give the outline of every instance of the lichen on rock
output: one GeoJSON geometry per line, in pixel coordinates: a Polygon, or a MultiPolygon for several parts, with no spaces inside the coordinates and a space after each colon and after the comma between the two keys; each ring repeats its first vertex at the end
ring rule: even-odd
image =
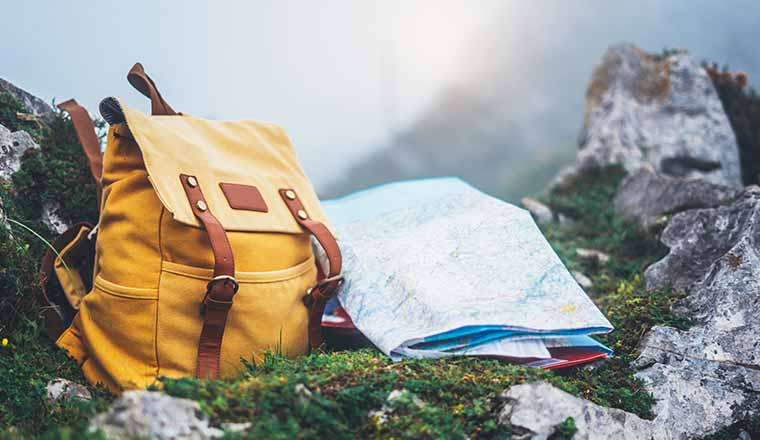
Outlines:
{"type": "Polygon", "coordinates": [[[620,164],[630,173],[647,163],[664,174],[683,177],[701,177],[707,181],[732,187],[741,187],[741,174],[737,142],[720,100],[706,71],[685,50],[663,57],[650,55],[630,44],[620,44],[610,48],[595,71],[587,92],[586,109],[583,128],[579,139],[580,149],[574,167],[565,170],[555,183],[559,184],[569,176],[589,168],[620,164]]]}

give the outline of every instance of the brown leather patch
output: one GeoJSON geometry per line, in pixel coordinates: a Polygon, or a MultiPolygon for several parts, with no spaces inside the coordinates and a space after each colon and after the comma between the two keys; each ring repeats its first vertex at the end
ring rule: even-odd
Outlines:
{"type": "Polygon", "coordinates": [[[238,184],[224,183],[219,184],[231,208],[241,210],[245,210],[263,212],[268,212],[268,208],[259,190],[254,186],[238,184]]]}

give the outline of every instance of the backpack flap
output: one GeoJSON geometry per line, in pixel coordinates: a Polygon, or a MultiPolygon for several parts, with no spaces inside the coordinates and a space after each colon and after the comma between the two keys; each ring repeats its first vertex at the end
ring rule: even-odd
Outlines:
{"type": "Polygon", "coordinates": [[[236,121],[212,121],[189,116],[148,116],[108,97],[110,107],[115,104],[122,110],[125,121],[141,151],[150,180],[160,200],[176,221],[198,227],[202,226],[188,202],[180,175],[194,176],[205,197],[208,208],[227,231],[297,233],[304,232],[280,196],[280,189],[292,189],[297,193],[306,210],[313,219],[328,226],[327,220],[312,186],[300,167],[289,139],[283,130],[277,125],[250,120],[236,121]]]}

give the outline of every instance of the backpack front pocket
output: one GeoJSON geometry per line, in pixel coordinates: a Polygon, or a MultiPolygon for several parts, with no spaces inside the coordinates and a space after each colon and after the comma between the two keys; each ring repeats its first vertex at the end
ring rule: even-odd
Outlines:
{"type": "MultiPolygon", "coordinates": [[[[260,362],[265,351],[269,351],[289,357],[297,356],[308,352],[308,315],[302,299],[308,288],[314,285],[316,278],[315,258],[311,257],[303,262],[287,269],[265,272],[236,272],[236,278],[240,286],[228,315],[221,347],[221,377],[233,377],[243,370],[242,359],[251,362],[260,362]]],[[[165,261],[162,266],[159,290],[157,335],[159,374],[171,377],[194,376],[199,339],[203,324],[201,308],[207,285],[212,276],[212,270],[183,265],[165,261]]]]}
{"type": "Polygon", "coordinates": [[[80,361],[89,364],[83,369],[90,383],[102,383],[114,392],[118,392],[124,389],[143,388],[154,382],[157,371],[155,336],[156,328],[157,294],[156,289],[126,287],[108,281],[99,276],[95,278],[93,290],[82,299],[79,312],[72,325],[59,340],[59,345],[68,350],[75,356],[82,350],[87,354],[79,354],[80,361]]]}

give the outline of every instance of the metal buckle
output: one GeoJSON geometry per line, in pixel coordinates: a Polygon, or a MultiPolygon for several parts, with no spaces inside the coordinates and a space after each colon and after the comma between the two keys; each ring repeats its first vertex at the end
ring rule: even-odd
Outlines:
{"type": "Polygon", "coordinates": [[[233,295],[236,294],[239,288],[239,284],[235,278],[231,276],[226,275],[222,275],[212,278],[207,285],[207,289],[201,304],[201,314],[204,314],[209,305],[210,302],[213,302],[217,307],[223,304],[227,306],[222,308],[228,308],[232,306],[232,301],[219,301],[209,296],[214,284],[221,281],[230,281],[233,285],[233,295]]]}
{"type": "Polygon", "coordinates": [[[325,285],[333,282],[338,281],[335,287],[329,295],[324,295],[329,297],[333,296],[336,291],[340,288],[344,281],[343,273],[330,277],[325,278],[317,282],[314,286],[307,289],[306,294],[304,298],[304,302],[307,302],[306,297],[312,298],[311,292],[316,288],[320,288],[325,285]]]}
{"type": "Polygon", "coordinates": [[[99,227],[99,223],[93,227],[93,228],[87,235],[87,239],[90,240],[92,240],[98,232],[99,227]]]}
{"type": "Polygon", "coordinates": [[[207,293],[210,292],[214,284],[220,281],[230,281],[233,285],[233,293],[237,293],[239,289],[239,284],[237,280],[233,276],[225,275],[221,275],[215,277],[211,279],[207,285],[207,293]]]}
{"type": "Polygon", "coordinates": [[[317,282],[316,286],[320,286],[336,281],[338,282],[336,289],[341,285],[344,280],[342,273],[340,273],[336,275],[331,277],[327,277],[317,282]]]}

